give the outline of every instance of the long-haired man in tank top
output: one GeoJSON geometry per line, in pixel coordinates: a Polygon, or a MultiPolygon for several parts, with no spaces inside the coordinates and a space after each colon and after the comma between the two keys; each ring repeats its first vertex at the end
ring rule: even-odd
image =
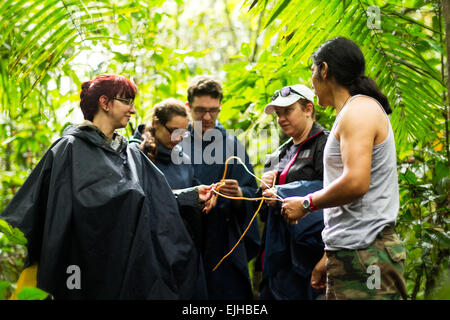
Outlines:
{"type": "Polygon", "coordinates": [[[324,228],[322,235],[325,246],[325,255],[312,272],[311,284],[314,289],[327,288],[326,295],[328,299],[406,299],[407,295],[403,276],[404,264],[407,252],[394,230],[399,207],[399,198],[394,135],[387,115],[392,112],[386,97],[377,87],[374,81],[365,76],[365,60],[360,48],[352,41],[342,37],[337,37],[322,44],[313,55],[312,81],[320,106],[333,106],[338,113],[324,150],[324,188],[304,197],[293,197],[285,199],[282,206],[282,213],[288,223],[301,223],[301,218],[319,209],[324,209],[324,228]]]}

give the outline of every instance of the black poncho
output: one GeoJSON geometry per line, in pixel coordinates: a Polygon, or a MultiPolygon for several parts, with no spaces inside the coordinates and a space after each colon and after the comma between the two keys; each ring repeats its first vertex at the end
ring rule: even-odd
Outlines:
{"type": "Polygon", "coordinates": [[[118,152],[113,150],[93,128],[68,126],[61,138],[52,145],[4,211],[0,217],[23,231],[28,241],[27,265],[38,262],[39,266],[37,278],[38,287],[50,293],[57,299],[187,299],[192,296],[197,275],[197,253],[180,217],[176,201],[163,175],[138,149],[125,143],[118,152]],[[80,270],[81,289],[69,289],[68,282],[72,269],[76,265],[80,270]]]}

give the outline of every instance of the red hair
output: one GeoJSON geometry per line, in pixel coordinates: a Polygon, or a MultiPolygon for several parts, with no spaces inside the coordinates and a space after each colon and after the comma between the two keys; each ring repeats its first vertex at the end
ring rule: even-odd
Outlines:
{"type": "Polygon", "coordinates": [[[99,98],[104,95],[110,100],[117,96],[134,99],[137,92],[137,88],[130,80],[123,76],[114,74],[102,74],[97,76],[92,81],[87,81],[82,83],[80,95],[80,107],[86,120],[92,121],[99,108],[98,104],[99,102],[99,98]]]}

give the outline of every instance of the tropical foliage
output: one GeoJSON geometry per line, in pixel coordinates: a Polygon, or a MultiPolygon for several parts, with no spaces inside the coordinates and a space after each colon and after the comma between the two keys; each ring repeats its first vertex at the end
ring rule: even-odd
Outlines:
{"type": "MultiPolygon", "coordinates": [[[[165,97],[175,97],[184,100],[187,84],[194,75],[208,73],[217,75],[224,83],[224,103],[220,118],[227,128],[238,130],[238,137],[246,143],[257,173],[261,173],[262,154],[269,152],[285,139],[274,125],[274,118],[263,114],[262,110],[274,91],[285,85],[302,82],[310,85],[311,55],[322,42],[338,35],[349,37],[361,47],[366,58],[366,72],[388,96],[394,111],[391,117],[397,145],[401,206],[397,228],[409,251],[405,274],[410,298],[416,299],[445,297],[450,284],[444,285],[450,257],[449,204],[448,75],[445,23],[450,21],[444,10],[446,1],[400,0],[386,1],[242,0],[203,0],[117,0],[113,1],[53,0],[5,0],[0,5],[0,164],[1,168],[0,213],[7,204],[47,149],[68,123],[81,119],[77,104],[81,82],[101,72],[121,73],[133,79],[138,87],[138,114],[124,134],[130,135],[136,125],[148,119],[151,106],[165,97]]],[[[25,254],[20,236],[0,221],[0,282],[0,298],[10,293],[21,269],[25,254]]],[[[329,129],[335,118],[332,109],[317,108],[318,121],[329,129]]]]}
{"type": "MultiPolygon", "coordinates": [[[[246,105],[247,125],[252,130],[265,127],[273,120],[261,116],[261,111],[274,90],[290,83],[301,82],[310,83],[310,57],[320,44],[336,35],[343,35],[355,41],[362,49],[366,58],[366,72],[387,95],[394,111],[391,118],[397,144],[401,205],[397,229],[410,250],[405,274],[411,299],[431,297],[433,288],[439,286],[448,273],[450,235],[448,230],[449,216],[449,168],[447,62],[443,9],[440,2],[418,1],[287,1],[246,1],[247,8],[257,17],[263,16],[265,50],[253,61],[249,60],[226,66],[230,81],[227,87],[234,96],[226,102],[237,107],[246,105]],[[269,46],[274,39],[278,39],[275,46],[269,46]]],[[[318,121],[330,128],[333,118],[331,110],[319,110],[318,121]]]]}

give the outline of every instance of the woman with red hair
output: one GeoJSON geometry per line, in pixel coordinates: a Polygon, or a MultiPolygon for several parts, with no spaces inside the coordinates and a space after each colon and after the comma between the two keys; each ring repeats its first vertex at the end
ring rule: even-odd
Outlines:
{"type": "Polygon", "coordinates": [[[82,84],[80,107],[86,120],[81,125],[69,125],[58,140],[49,149],[4,211],[0,217],[24,233],[28,241],[28,254],[25,266],[37,271],[37,287],[48,292],[56,299],[190,299],[194,294],[198,274],[196,262],[199,256],[180,216],[176,200],[163,175],[137,147],[128,144],[127,139],[115,131],[126,126],[132,114],[136,112],[133,101],[137,92],[135,85],[123,76],[110,74],[102,74],[82,84]]]}

